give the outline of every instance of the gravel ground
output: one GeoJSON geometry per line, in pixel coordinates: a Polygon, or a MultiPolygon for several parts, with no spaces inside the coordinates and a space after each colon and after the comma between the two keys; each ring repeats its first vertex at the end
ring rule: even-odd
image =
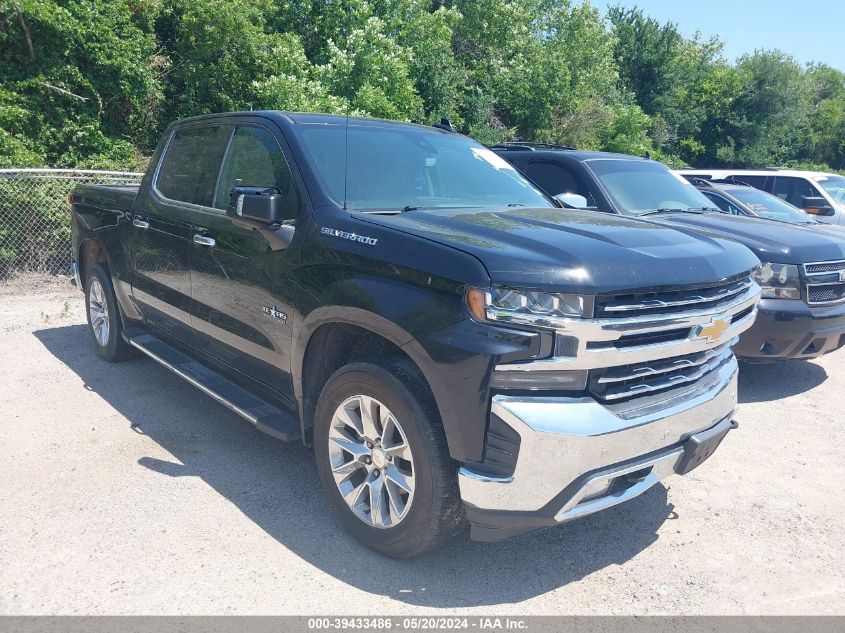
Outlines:
{"type": "Polygon", "coordinates": [[[0,614],[392,614],[450,612],[512,614],[845,614],[845,530],[843,524],[845,351],[814,362],[742,367],[740,429],[730,434],[713,459],[685,478],[672,478],[635,500],[599,514],[511,542],[491,545],[461,540],[411,563],[386,560],[353,542],[329,512],[321,492],[310,453],[298,444],[283,444],[260,433],[226,409],[146,358],[111,366],[97,357],[87,337],[81,294],[64,282],[33,280],[0,289],[0,614]]]}

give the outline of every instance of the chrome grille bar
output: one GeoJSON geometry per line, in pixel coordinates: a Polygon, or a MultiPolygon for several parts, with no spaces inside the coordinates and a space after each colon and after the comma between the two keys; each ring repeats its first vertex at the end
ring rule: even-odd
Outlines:
{"type": "Polygon", "coordinates": [[[601,312],[606,313],[619,313],[650,310],[669,310],[673,308],[684,307],[699,304],[707,305],[724,301],[741,294],[749,289],[753,283],[751,279],[747,278],[719,287],[706,289],[676,298],[661,298],[657,297],[645,299],[638,302],[623,302],[607,303],[601,306],[601,312]]]}
{"type": "Polygon", "coordinates": [[[636,365],[623,367],[616,370],[611,370],[604,372],[597,382],[601,384],[609,384],[628,381],[629,380],[640,379],[697,367],[706,364],[710,361],[725,354],[729,346],[733,341],[718,347],[695,354],[649,362],[636,365]]]}
{"type": "Polygon", "coordinates": [[[606,401],[613,401],[625,399],[644,394],[668,389],[697,381],[730,360],[732,356],[731,350],[725,347],[720,354],[711,355],[706,361],[689,368],[679,373],[662,374],[634,384],[612,387],[596,396],[606,401]]]}

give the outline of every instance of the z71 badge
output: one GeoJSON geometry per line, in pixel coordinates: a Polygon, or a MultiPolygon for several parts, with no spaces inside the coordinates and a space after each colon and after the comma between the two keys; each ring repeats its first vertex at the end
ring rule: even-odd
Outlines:
{"type": "Polygon", "coordinates": [[[286,323],[287,317],[286,313],[279,311],[275,305],[270,306],[264,305],[262,308],[264,313],[267,317],[281,321],[286,323]]]}

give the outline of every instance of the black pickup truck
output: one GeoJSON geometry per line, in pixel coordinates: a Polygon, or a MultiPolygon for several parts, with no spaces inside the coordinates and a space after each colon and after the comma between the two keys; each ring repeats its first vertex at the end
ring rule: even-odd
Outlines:
{"type": "Polygon", "coordinates": [[[565,147],[515,142],[495,147],[496,152],[515,166],[542,189],[569,207],[643,219],[664,226],[697,230],[703,235],[735,240],[751,249],[764,264],[754,275],[763,290],[757,321],[733,349],[737,355],[751,362],[766,362],[814,358],[837,350],[845,345],[845,239],[832,227],[823,230],[769,219],[745,217],[725,213],[691,184],[659,162],[636,156],[600,152],[580,151],[565,147]]]}
{"type": "Polygon", "coordinates": [[[760,289],[751,276],[760,261],[742,245],[636,220],[562,209],[489,149],[449,130],[357,118],[248,111],[179,121],[168,128],[139,187],[80,185],[72,195],[76,282],[84,289],[91,333],[99,355],[112,362],[140,350],[274,437],[313,445],[317,470],[331,504],[348,530],[366,545],[392,557],[411,557],[438,545],[470,523],[474,539],[497,540],[583,516],[634,497],[672,473],[685,474],[710,456],[734,422],[737,364],[729,345],[754,322],[760,289]]]}

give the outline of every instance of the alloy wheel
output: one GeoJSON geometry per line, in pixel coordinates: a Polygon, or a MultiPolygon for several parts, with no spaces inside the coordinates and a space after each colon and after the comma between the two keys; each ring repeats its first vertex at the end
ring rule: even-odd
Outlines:
{"type": "Polygon", "coordinates": [[[358,518],[369,525],[378,528],[392,528],[404,519],[413,501],[415,472],[411,450],[405,433],[396,417],[382,402],[365,395],[354,395],[340,404],[333,415],[328,437],[331,466],[335,482],[344,500],[358,518]]]}
{"type": "Polygon", "coordinates": [[[104,347],[108,344],[110,328],[108,306],[104,290],[100,281],[96,277],[92,279],[89,289],[89,318],[93,334],[99,345],[104,347]]]}

